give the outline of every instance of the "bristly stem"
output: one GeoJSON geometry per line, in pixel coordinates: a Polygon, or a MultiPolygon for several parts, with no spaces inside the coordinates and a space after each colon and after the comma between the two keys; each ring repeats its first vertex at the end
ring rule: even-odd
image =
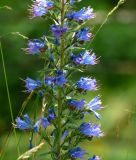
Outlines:
{"type": "MultiPolygon", "coordinates": [[[[62,90],[63,92],[62,88],[59,88],[58,95],[58,138],[57,142],[58,140],[57,147],[57,160],[61,160],[61,137],[62,135],[61,122],[62,106],[63,101],[62,98],[62,90]]],[[[63,70],[64,62],[64,38],[62,34],[61,38],[60,47],[60,54],[61,54],[60,58],[60,62],[59,66],[60,64],[59,68],[62,70],[63,70]]],[[[61,21],[60,23],[62,24],[60,24],[63,28],[64,24],[64,18],[65,10],[64,12],[65,8],[65,5],[64,0],[61,0],[61,21]]]]}

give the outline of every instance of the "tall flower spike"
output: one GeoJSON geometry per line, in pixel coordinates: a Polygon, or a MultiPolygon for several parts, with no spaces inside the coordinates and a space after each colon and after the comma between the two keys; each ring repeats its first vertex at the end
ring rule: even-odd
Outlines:
{"type": "Polygon", "coordinates": [[[81,77],[80,79],[76,84],[77,88],[82,91],[93,91],[97,90],[97,88],[96,79],[87,78],[81,77]]]}
{"type": "Polygon", "coordinates": [[[102,137],[104,135],[102,131],[100,129],[100,125],[98,125],[91,123],[85,123],[85,122],[81,124],[79,128],[79,131],[84,135],[88,137],[102,137]]]}
{"type": "Polygon", "coordinates": [[[71,58],[72,60],[75,64],[80,65],[93,65],[97,64],[97,60],[95,54],[93,53],[91,54],[87,49],[85,52],[81,52],[81,53],[77,55],[73,55],[72,53],[71,58]]]}
{"type": "MultiPolygon", "coordinates": [[[[81,70],[93,65],[97,64],[96,54],[89,50],[85,50],[85,45],[81,46],[83,43],[88,42],[92,39],[92,34],[90,28],[81,28],[85,25],[76,26],[83,22],[94,18],[95,16],[92,7],[84,7],[78,11],[74,11],[72,10],[74,3],[82,1],[80,0],[32,0],[31,11],[31,18],[38,17],[46,18],[48,15],[51,20],[50,23],[55,23],[50,26],[50,30],[47,37],[43,36],[43,38],[29,40],[26,49],[24,49],[28,54],[40,56],[44,62],[44,66],[39,73],[40,80],[45,79],[41,81],[32,79],[28,77],[24,80],[25,86],[27,92],[34,92],[34,99],[37,95],[38,100],[36,112],[34,110],[34,121],[32,121],[26,113],[23,118],[17,117],[15,127],[21,130],[26,130],[30,132],[29,150],[33,147],[32,143],[36,137],[30,133],[37,133],[38,139],[45,141],[50,146],[47,151],[51,159],[68,160],[66,159],[71,159],[71,160],[88,158],[85,150],[77,146],[81,141],[86,139],[90,140],[94,137],[100,137],[104,135],[100,128],[100,125],[86,122],[77,127],[77,122],[85,117],[85,113],[93,113],[98,119],[100,116],[96,111],[102,108],[99,97],[94,98],[87,104],[84,99],[77,100],[78,93],[89,91],[93,91],[97,90],[97,84],[96,79],[81,77],[73,86],[71,82],[72,80],[73,71],[81,68],[81,70]],[[42,104],[42,108],[37,107],[42,104]],[[39,113],[41,115],[38,119],[39,113]],[[82,52],[77,52],[82,50],[82,52]]],[[[93,156],[88,160],[100,160],[99,156],[93,156]]],[[[36,157],[38,160],[38,153],[36,157]]],[[[39,145],[34,148],[37,148],[39,145]]]]}
{"type": "Polygon", "coordinates": [[[69,154],[71,158],[76,159],[77,158],[82,159],[85,153],[85,150],[81,149],[83,148],[77,147],[76,148],[69,150],[69,154]]]}
{"type": "Polygon", "coordinates": [[[101,106],[101,101],[99,97],[97,95],[96,97],[92,99],[89,103],[86,104],[86,108],[93,112],[96,117],[96,118],[100,119],[100,114],[96,112],[96,110],[100,110],[104,107],[101,106]]]}

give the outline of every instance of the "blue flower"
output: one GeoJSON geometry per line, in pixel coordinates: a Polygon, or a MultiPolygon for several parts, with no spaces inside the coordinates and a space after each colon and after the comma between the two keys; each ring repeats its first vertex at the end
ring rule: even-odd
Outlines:
{"type": "Polygon", "coordinates": [[[35,133],[37,133],[39,129],[40,125],[41,126],[44,128],[48,128],[46,127],[50,125],[50,124],[47,118],[46,117],[42,117],[41,119],[40,117],[34,125],[33,128],[35,133]]]}
{"type": "Polygon", "coordinates": [[[71,99],[67,101],[67,104],[71,107],[69,108],[73,108],[76,109],[74,108],[81,110],[82,110],[83,107],[85,103],[84,99],[79,100],[79,101],[72,99],[71,99]]]}
{"type": "Polygon", "coordinates": [[[68,135],[68,131],[66,130],[65,130],[62,135],[61,140],[63,142],[67,136],[68,135]]]}
{"type": "Polygon", "coordinates": [[[96,110],[100,110],[104,107],[101,106],[101,101],[99,97],[97,96],[91,100],[87,105],[86,103],[86,108],[93,112],[96,117],[96,118],[100,119],[100,114],[96,112],[96,110]]]}
{"type": "Polygon", "coordinates": [[[55,38],[53,42],[54,44],[58,46],[59,44],[60,46],[60,39],[56,38],[55,38]]]}
{"type": "Polygon", "coordinates": [[[75,12],[74,11],[70,11],[66,16],[66,17],[68,20],[72,20],[74,16],[75,12]]]}
{"type": "Polygon", "coordinates": [[[64,27],[57,25],[52,25],[51,28],[53,35],[57,37],[58,38],[64,33],[66,32],[68,28],[65,26],[64,27]]]}
{"type": "Polygon", "coordinates": [[[28,115],[29,114],[25,114],[23,117],[25,122],[28,124],[29,124],[30,127],[32,125],[32,123],[28,115]]]}
{"type": "Polygon", "coordinates": [[[30,92],[40,87],[41,87],[41,82],[38,80],[34,80],[30,78],[26,78],[26,80],[24,80],[26,84],[25,85],[25,86],[27,90],[25,91],[30,92]]]}
{"type": "Polygon", "coordinates": [[[35,133],[37,133],[39,129],[40,123],[41,125],[41,119],[37,119],[39,120],[33,125],[33,129],[35,133]]]}
{"type": "Polygon", "coordinates": [[[64,71],[59,70],[57,71],[56,80],[56,84],[59,86],[63,86],[67,81],[63,72],[64,71]]]}
{"type": "Polygon", "coordinates": [[[55,115],[54,109],[50,108],[48,111],[48,117],[47,118],[49,122],[52,122],[56,117],[56,113],[55,115]]]}
{"type": "Polygon", "coordinates": [[[95,14],[93,13],[93,9],[89,6],[90,7],[86,8],[85,7],[80,10],[81,11],[73,12],[74,11],[69,12],[66,16],[67,19],[72,20],[73,19],[78,22],[83,22],[84,20],[88,20],[94,18],[95,18],[95,14]]]}
{"type": "Polygon", "coordinates": [[[100,125],[95,124],[91,123],[87,123],[85,122],[81,124],[79,128],[79,131],[84,135],[88,137],[100,137],[104,135],[102,131],[100,129],[100,125]]]}
{"type": "Polygon", "coordinates": [[[81,2],[83,0],[70,0],[70,3],[71,5],[75,3],[76,2],[81,2]]]}
{"type": "Polygon", "coordinates": [[[93,157],[88,159],[89,160],[101,160],[101,158],[97,156],[94,155],[93,157]]]}
{"type": "Polygon", "coordinates": [[[37,0],[35,1],[34,2],[34,3],[31,8],[30,10],[31,12],[31,18],[44,16],[44,15],[48,13],[48,10],[52,8],[54,4],[52,1],[44,0],[37,0]]]}
{"type": "Polygon", "coordinates": [[[31,10],[31,14],[30,18],[38,17],[45,16],[43,15],[47,14],[48,10],[42,6],[34,5],[32,6],[30,12],[31,10]]]}
{"type": "Polygon", "coordinates": [[[29,138],[29,148],[28,146],[29,150],[33,148],[32,139],[33,138],[29,138]]]}
{"type": "Polygon", "coordinates": [[[33,132],[38,132],[38,128],[40,124],[39,121],[39,119],[34,125],[27,114],[26,114],[23,116],[24,120],[23,120],[19,117],[16,118],[15,123],[16,121],[15,128],[21,129],[19,130],[25,130],[32,129],[35,131],[33,132]]]}
{"type": "Polygon", "coordinates": [[[36,4],[39,6],[43,6],[44,8],[48,9],[48,10],[52,8],[54,4],[54,2],[47,0],[36,0],[35,3],[36,4]]]}
{"type": "Polygon", "coordinates": [[[44,83],[47,85],[51,86],[56,85],[61,86],[62,87],[67,81],[64,75],[63,71],[59,70],[56,71],[56,76],[49,76],[45,77],[44,83]]]}
{"type": "Polygon", "coordinates": [[[53,86],[55,83],[55,77],[51,76],[46,76],[44,80],[44,83],[49,86],[53,86]]]}
{"type": "Polygon", "coordinates": [[[25,120],[21,120],[20,116],[19,118],[18,116],[15,121],[16,122],[15,127],[16,128],[17,128],[21,130],[27,130],[31,128],[31,124],[27,123],[25,120]]]}
{"type": "Polygon", "coordinates": [[[50,125],[50,124],[47,118],[45,117],[44,116],[41,120],[41,125],[45,128],[50,125]]]}
{"type": "Polygon", "coordinates": [[[93,34],[89,33],[89,29],[87,28],[83,28],[81,29],[75,33],[75,34],[74,38],[79,41],[83,42],[88,41],[91,39],[92,35],[93,34]]]}
{"type": "Polygon", "coordinates": [[[83,8],[79,11],[75,13],[73,19],[78,22],[83,22],[81,21],[88,20],[94,18],[95,18],[95,13],[94,15],[93,10],[90,6],[87,8],[83,7],[85,8],[83,8]]]}
{"type": "Polygon", "coordinates": [[[34,40],[29,40],[28,43],[28,48],[27,48],[23,50],[29,53],[29,54],[33,54],[33,55],[43,52],[45,49],[45,43],[42,41],[38,39],[32,39],[34,40]]]}
{"type": "Polygon", "coordinates": [[[21,130],[29,130],[27,129],[33,130],[36,134],[38,131],[40,126],[44,127],[45,128],[50,124],[47,118],[46,117],[40,118],[34,123],[32,122],[27,114],[26,113],[23,117],[24,120],[23,120],[19,117],[16,118],[15,123],[16,121],[15,128],[17,128],[21,130]]]}
{"type": "Polygon", "coordinates": [[[90,91],[95,90],[97,90],[96,79],[87,78],[81,77],[80,79],[76,84],[77,88],[81,90],[81,91],[85,91],[90,90],[90,91]]]}
{"type": "Polygon", "coordinates": [[[72,61],[76,64],[83,65],[93,65],[97,64],[97,62],[96,57],[94,53],[90,54],[91,53],[87,50],[88,51],[82,52],[81,53],[77,55],[73,55],[72,53],[71,57],[72,61]]]}
{"type": "Polygon", "coordinates": [[[76,148],[69,150],[69,154],[71,158],[76,159],[77,158],[82,159],[85,153],[85,150],[81,149],[83,148],[77,147],[76,148]]]}

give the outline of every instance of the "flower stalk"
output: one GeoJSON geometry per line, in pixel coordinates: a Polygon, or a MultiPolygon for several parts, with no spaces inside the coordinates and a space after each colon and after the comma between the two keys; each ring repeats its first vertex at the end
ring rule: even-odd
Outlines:
{"type": "MultiPolygon", "coordinates": [[[[26,92],[33,94],[39,99],[42,105],[41,108],[40,115],[36,114],[34,120],[32,119],[26,114],[21,118],[17,116],[15,125],[13,127],[31,132],[30,146],[35,148],[33,145],[34,133],[42,140],[49,145],[48,150],[45,155],[50,159],[55,160],[82,159],[87,155],[86,151],[80,147],[80,143],[85,140],[92,141],[93,137],[99,137],[103,136],[103,132],[101,131],[100,126],[91,122],[83,122],[84,118],[87,114],[95,116],[98,121],[101,117],[98,112],[102,108],[99,96],[97,96],[88,103],[83,99],[76,99],[79,94],[83,95],[88,91],[96,91],[98,87],[96,79],[91,77],[81,77],[77,82],[73,83],[72,78],[74,71],[82,72],[88,68],[98,63],[98,60],[92,50],[85,50],[84,44],[91,42],[92,36],[89,29],[83,25],[88,20],[96,17],[91,7],[84,7],[78,11],[73,11],[72,9],[75,4],[81,0],[60,0],[60,2],[48,0],[34,0],[31,9],[31,18],[41,17],[47,19],[44,17],[49,16],[53,23],[50,28],[51,35],[45,35],[39,39],[28,40],[28,47],[24,50],[28,55],[39,56],[44,62],[44,68],[40,72],[38,79],[32,79],[28,77],[24,80],[25,84],[26,92]]],[[[101,160],[98,156],[91,155],[90,160],[101,160]]]]}

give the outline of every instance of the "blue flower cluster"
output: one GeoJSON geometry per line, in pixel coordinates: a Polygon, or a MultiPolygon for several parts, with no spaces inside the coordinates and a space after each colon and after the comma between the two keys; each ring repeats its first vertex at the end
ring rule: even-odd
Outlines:
{"type": "Polygon", "coordinates": [[[17,128],[21,130],[32,130],[36,133],[37,133],[40,125],[41,123],[41,126],[45,128],[50,124],[46,117],[40,118],[34,123],[32,122],[27,114],[26,114],[23,116],[24,120],[23,120],[19,117],[16,118],[16,121],[15,128],[17,128]]]}
{"type": "MultiPolygon", "coordinates": [[[[98,121],[101,117],[98,111],[102,109],[101,100],[99,96],[95,96],[91,101],[87,102],[83,98],[79,99],[76,97],[80,94],[84,94],[88,91],[95,91],[99,88],[95,78],[87,77],[82,77],[73,84],[71,76],[73,75],[73,71],[80,71],[98,63],[98,59],[93,51],[84,48],[81,46],[91,41],[93,36],[88,27],[74,27],[85,21],[95,18],[95,14],[90,6],[88,7],[84,7],[78,11],[73,11],[72,9],[76,2],[80,2],[82,0],[63,0],[59,2],[51,0],[34,0],[30,10],[31,14],[31,18],[38,17],[46,18],[45,16],[49,15],[52,23],[49,28],[49,32],[41,38],[28,40],[27,47],[23,50],[31,55],[38,55],[44,62],[44,68],[40,71],[38,80],[34,80],[28,77],[24,80],[25,84],[26,92],[31,93],[38,99],[38,108],[35,112],[36,116],[32,121],[26,113],[22,118],[18,117],[16,118],[14,126],[21,130],[26,130],[32,133],[38,133],[40,140],[45,140],[50,146],[48,154],[51,154],[52,159],[84,159],[85,155],[87,152],[78,145],[84,140],[91,140],[95,137],[101,137],[105,134],[101,131],[101,126],[92,122],[80,122],[87,115],[94,115],[98,121]],[[36,112],[41,107],[41,111],[36,112]],[[78,52],[75,50],[78,46],[78,52]],[[51,124],[51,127],[48,129],[51,124]]],[[[91,155],[93,156],[87,160],[100,160],[99,156],[91,155]]],[[[33,135],[31,136],[29,141],[30,147],[28,148],[32,148],[33,135]]]]}
{"type": "Polygon", "coordinates": [[[37,133],[40,127],[46,128],[46,127],[50,125],[50,124],[56,117],[54,110],[51,108],[49,108],[48,112],[48,116],[46,117],[38,118],[38,120],[34,123],[31,121],[28,115],[29,114],[25,114],[23,117],[23,120],[19,117],[16,118],[16,121],[15,128],[17,128],[21,130],[32,130],[36,133],[37,133]]]}
{"type": "MultiPolygon", "coordinates": [[[[59,71],[58,73],[58,70],[56,76],[45,76],[44,80],[44,84],[48,86],[52,86],[57,85],[62,87],[67,81],[64,74],[62,73],[64,72],[59,71]]],[[[37,89],[41,89],[42,85],[42,83],[38,80],[34,80],[30,78],[27,78],[23,81],[25,81],[25,87],[27,92],[31,92],[37,89]]]]}

